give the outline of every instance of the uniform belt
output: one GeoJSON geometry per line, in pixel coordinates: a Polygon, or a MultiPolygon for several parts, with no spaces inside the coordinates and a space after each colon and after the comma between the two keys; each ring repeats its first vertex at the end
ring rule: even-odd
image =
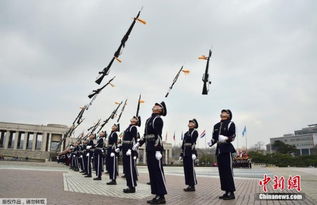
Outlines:
{"type": "Polygon", "coordinates": [[[184,143],[184,146],[192,146],[192,143],[184,143]]]}
{"type": "Polygon", "coordinates": [[[99,150],[103,150],[103,148],[96,147],[95,149],[99,150]]]}
{"type": "Polygon", "coordinates": [[[122,144],[132,144],[132,141],[129,141],[126,140],[122,141],[122,144]]]}
{"type": "Polygon", "coordinates": [[[153,134],[148,134],[150,135],[146,135],[143,137],[147,140],[145,141],[155,141],[155,135],[153,134]]]}

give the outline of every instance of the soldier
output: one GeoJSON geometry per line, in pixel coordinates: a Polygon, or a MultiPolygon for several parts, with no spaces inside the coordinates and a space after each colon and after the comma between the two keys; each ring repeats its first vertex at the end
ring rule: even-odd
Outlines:
{"type": "Polygon", "coordinates": [[[218,199],[229,200],[235,199],[234,191],[236,191],[233,177],[232,160],[232,153],[235,153],[236,151],[231,142],[235,139],[236,134],[234,121],[232,123],[232,112],[227,109],[221,111],[221,121],[215,125],[213,131],[213,136],[210,145],[211,146],[217,143],[216,154],[221,186],[221,190],[226,192],[222,195],[218,199]]]}
{"type": "Polygon", "coordinates": [[[129,126],[124,132],[121,149],[122,149],[123,163],[124,172],[127,183],[128,188],[123,190],[124,193],[135,193],[135,187],[137,186],[136,177],[136,172],[134,162],[132,149],[136,142],[138,133],[137,128],[136,126],[140,126],[140,122],[138,117],[134,116],[130,121],[131,122],[129,126]]]}
{"type": "Polygon", "coordinates": [[[84,177],[92,177],[91,170],[91,166],[92,158],[91,160],[93,153],[92,149],[94,145],[93,141],[94,137],[94,136],[92,133],[89,137],[88,142],[86,148],[87,163],[86,166],[87,167],[86,172],[86,176],[84,177]]]}
{"type": "Polygon", "coordinates": [[[96,174],[97,177],[92,180],[101,180],[103,165],[103,154],[104,138],[106,135],[107,134],[103,131],[98,135],[97,136],[97,142],[95,146],[94,154],[94,158],[96,174]]]}
{"type": "Polygon", "coordinates": [[[106,158],[107,168],[108,166],[109,177],[111,181],[106,184],[108,185],[116,185],[117,170],[117,158],[115,150],[116,150],[118,141],[118,137],[117,132],[120,131],[120,127],[119,124],[115,124],[112,126],[112,130],[108,138],[107,153],[106,158]]]}
{"type": "Polygon", "coordinates": [[[197,183],[196,174],[194,168],[194,164],[195,160],[197,157],[197,152],[195,148],[196,143],[198,136],[198,131],[196,130],[198,127],[198,123],[196,119],[191,119],[193,120],[189,120],[188,126],[189,130],[184,134],[184,137],[182,145],[182,151],[180,155],[180,159],[183,159],[183,163],[185,179],[185,184],[189,186],[183,190],[187,192],[195,191],[195,186],[197,183]]]}
{"type": "Polygon", "coordinates": [[[149,172],[151,189],[151,193],[156,196],[151,200],[147,201],[147,203],[154,204],[166,204],[165,196],[167,193],[164,173],[162,165],[162,156],[163,148],[162,137],[163,121],[161,116],[166,116],[167,112],[165,102],[160,102],[162,103],[157,103],[153,106],[152,111],[152,117],[148,118],[146,122],[144,136],[133,148],[135,151],[140,146],[146,143],[146,154],[147,164],[149,172]]]}

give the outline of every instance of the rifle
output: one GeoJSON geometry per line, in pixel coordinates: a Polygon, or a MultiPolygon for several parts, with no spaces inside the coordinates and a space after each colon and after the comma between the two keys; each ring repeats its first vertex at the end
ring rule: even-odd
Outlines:
{"type": "Polygon", "coordinates": [[[141,124],[141,117],[139,115],[140,106],[141,100],[141,93],[139,96],[138,103],[137,107],[136,116],[138,119],[138,126],[142,125],[141,124]]]}
{"type": "Polygon", "coordinates": [[[208,60],[207,61],[205,72],[203,75],[202,79],[203,83],[203,88],[202,93],[203,95],[207,95],[209,90],[209,84],[211,84],[211,81],[209,81],[209,76],[208,72],[209,68],[209,63],[212,53],[211,49],[210,51],[209,49],[209,53],[208,57],[202,58],[200,56],[200,59],[208,60]]]}
{"type": "MultiPolygon", "coordinates": [[[[181,72],[183,71],[185,74],[185,70],[183,70],[183,65],[177,73],[173,80],[173,81],[170,87],[169,88],[168,92],[166,93],[165,98],[167,98],[174,85],[178,79],[181,72]]],[[[187,69],[186,72],[189,72],[187,69]]]]}
{"type": "Polygon", "coordinates": [[[91,106],[92,101],[94,101],[96,97],[93,96],[95,96],[99,94],[104,88],[110,84],[112,84],[110,83],[114,80],[115,76],[113,78],[108,81],[105,85],[95,90],[93,90],[91,94],[87,96],[90,98],[91,98],[94,97],[91,102],[89,103],[91,106]]]}
{"type": "Polygon", "coordinates": [[[129,28],[126,33],[123,37],[121,41],[120,45],[116,51],[115,51],[114,55],[108,65],[103,70],[99,72],[99,76],[97,78],[95,82],[98,84],[100,84],[105,76],[109,74],[109,71],[115,59],[119,62],[121,63],[122,61],[118,58],[121,54],[122,47],[123,48],[124,48],[127,41],[129,37],[136,22],[137,21],[141,22],[141,23],[145,24],[147,23],[143,20],[139,19],[140,14],[142,9],[137,13],[136,17],[134,17],[132,22],[129,28]]]}
{"type": "Polygon", "coordinates": [[[124,110],[127,104],[127,99],[126,99],[120,113],[118,119],[117,117],[117,122],[118,124],[120,120],[124,110]]]}
{"type": "Polygon", "coordinates": [[[113,111],[110,116],[106,119],[100,127],[98,131],[96,132],[99,133],[101,131],[104,126],[108,123],[110,119],[114,119],[118,110],[122,103],[122,100],[119,105],[118,103],[118,105],[113,111]]]}

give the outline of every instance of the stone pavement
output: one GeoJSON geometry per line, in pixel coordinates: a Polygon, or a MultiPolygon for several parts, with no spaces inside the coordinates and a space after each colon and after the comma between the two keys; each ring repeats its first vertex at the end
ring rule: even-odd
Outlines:
{"type": "MultiPolygon", "coordinates": [[[[146,200],[151,199],[150,190],[150,186],[146,185],[148,178],[146,167],[139,167],[140,174],[136,194],[123,194],[121,189],[125,188],[125,180],[121,178],[118,179],[118,185],[114,186],[110,186],[105,184],[108,180],[108,176],[104,175],[102,181],[94,181],[90,178],[85,178],[80,174],[62,166],[45,166],[28,164],[6,163],[0,161],[0,198],[19,197],[32,197],[47,198],[49,204],[127,204],[131,205],[138,204],[146,204],[146,200]]],[[[218,196],[222,194],[220,190],[219,179],[217,175],[217,168],[196,168],[198,183],[196,188],[196,192],[188,193],[183,192],[184,180],[181,167],[165,167],[168,195],[166,196],[167,204],[252,204],[317,204],[309,195],[304,201],[263,201],[255,200],[255,193],[263,193],[262,188],[258,184],[260,178],[263,178],[263,173],[267,173],[270,175],[276,174],[280,176],[282,174],[281,170],[287,174],[292,173],[290,169],[269,168],[239,169],[234,169],[235,175],[238,175],[235,180],[237,192],[235,200],[229,201],[218,200],[218,196]]],[[[311,170],[304,169],[307,175],[313,178],[314,175],[310,175],[311,170]]],[[[306,193],[305,186],[303,193],[306,193]]],[[[317,187],[315,182],[315,192],[317,187]]]]}

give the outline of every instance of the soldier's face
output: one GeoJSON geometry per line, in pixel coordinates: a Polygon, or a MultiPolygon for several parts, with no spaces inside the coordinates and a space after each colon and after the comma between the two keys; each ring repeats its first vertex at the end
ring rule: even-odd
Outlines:
{"type": "Polygon", "coordinates": [[[195,123],[191,122],[189,122],[188,125],[189,128],[192,129],[195,127],[195,123]]]}
{"type": "Polygon", "coordinates": [[[100,137],[104,137],[105,136],[105,132],[101,132],[100,135],[100,137]]]}
{"type": "Polygon", "coordinates": [[[112,127],[112,131],[116,131],[117,130],[117,126],[113,125],[112,127]]]}
{"type": "Polygon", "coordinates": [[[220,115],[221,120],[225,120],[229,119],[230,115],[226,112],[222,112],[220,115]]]}
{"type": "Polygon", "coordinates": [[[138,121],[134,118],[133,117],[130,121],[130,122],[132,125],[136,125],[138,121]]]}
{"type": "Polygon", "coordinates": [[[160,106],[156,105],[154,105],[152,109],[152,112],[158,114],[162,112],[162,108],[160,106]]]}

